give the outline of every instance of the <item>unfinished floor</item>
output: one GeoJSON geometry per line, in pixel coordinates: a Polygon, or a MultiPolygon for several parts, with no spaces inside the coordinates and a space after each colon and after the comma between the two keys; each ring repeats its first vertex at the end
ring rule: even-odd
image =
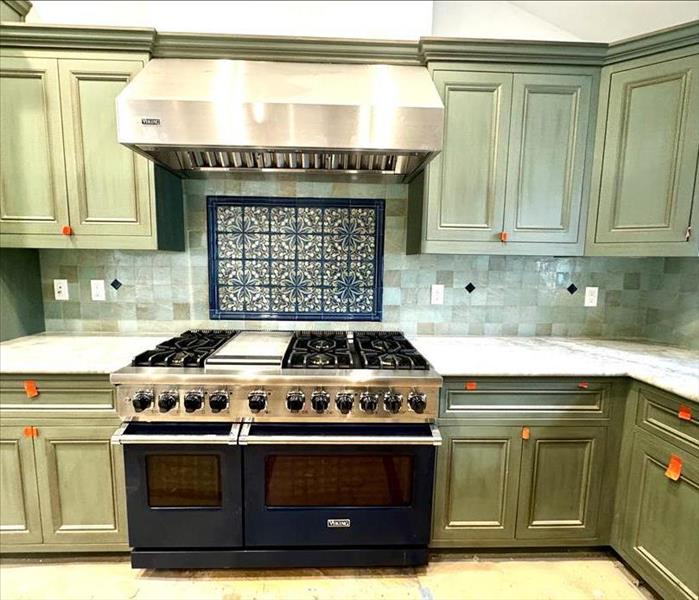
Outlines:
{"type": "Polygon", "coordinates": [[[509,557],[437,555],[425,569],[380,569],[366,570],[344,569],[174,571],[133,570],[125,557],[95,559],[5,559],[0,564],[0,600],[77,600],[88,599],[189,600],[290,599],[367,600],[510,599],[514,600],[539,599],[561,600],[648,599],[650,595],[635,585],[633,576],[613,557],[601,554],[592,556],[509,557]]]}

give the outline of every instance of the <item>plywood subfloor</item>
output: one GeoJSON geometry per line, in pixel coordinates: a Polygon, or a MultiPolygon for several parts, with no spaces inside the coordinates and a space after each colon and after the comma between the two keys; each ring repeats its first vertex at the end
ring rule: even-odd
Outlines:
{"type": "Polygon", "coordinates": [[[532,558],[528,557],[486,557],[439,555],[425,569],[383,569],[367,570],[345,569],[174,571],[155,571],[132,569],[124,558],[92,559],[39,559],[5,560],[0,563],[0,600],[81,600],[85,599],[192,600],[269,600],[273,599],[384,600],[494,599],[531,600],[648,600],[649,595],[635,586],[633,578],[617,560],[609,556],[532,558]]]}

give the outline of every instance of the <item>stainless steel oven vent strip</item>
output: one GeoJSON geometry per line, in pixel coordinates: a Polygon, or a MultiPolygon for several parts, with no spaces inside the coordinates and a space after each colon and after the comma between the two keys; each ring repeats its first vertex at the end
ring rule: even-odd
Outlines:
{"type": "Polygon", "coordinates": [[[406,173],[422,161],[422,157],[416,153],[403,154],[384,152],[341,152],[269,150],[233,151],[215,149],[213,150],[178,150],[169,152],[162,150],[155,151],[155,155],[165,164],[176,170],[203,171],[234,171],[261,170],[289,172],[312,171],[358,173],[370,173],[400,175],[406,173]]]}
{"type": "Polygon", "coordinates": [[[111,437],[111,444],[131,444],[148,445],[152,444],[165,445],[176,444],[203,445],[216,444],[237,445],[240,428],[240,424],[236,423],[232,424],[228,435],[202,434],[173,435],[147,434],[126,434],[125,432],[130,422],[125,422],[121,426],[111,437]]]}
{"type": "Polygon", "coordinates": [[[284,436],[278,435],[271,436],[259,435],[250,435],[251,423],[243,423],[239,437],[239,445],[425,445],[440,446],[442,442],[442,437],[436,425],[430,423],[430,436],[399,436],[387,435],[365,436],[335,435],[288,435],[284,436]]]}

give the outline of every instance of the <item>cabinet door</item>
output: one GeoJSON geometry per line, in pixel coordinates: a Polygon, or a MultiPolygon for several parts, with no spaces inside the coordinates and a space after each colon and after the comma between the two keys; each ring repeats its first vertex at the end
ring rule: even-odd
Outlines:
{"type": "Polygon", "coordinates": [[[611,79],[595,241],[621,243],[684,242],[691,215],[699,134],[699,54],[674,60],[613,73],[611,79]]]}
{"type": "Polygon", "coordinates": [[[2,233],[20,234],[24,233],[60,235],[62,227],[68,224],[68,217],[57,61],[53,59],[1,56],[0,61],[0,157],[0,225],[2,233]]]}
{"type": "Polygon", "coordinates": [[[476,542],[494,540],[513,540],[515,535],[516,504],[521,452],[520,427],[449,427],[440,427],[444,442],[438,451],[435,492],[432,544],[436,546],[456,546],[476,542]]]}
{"type": "Polygon", "coordinates": [[[60,59],[59,67],[66,156],[67,177],[71,222],[75,234],[134,236],[150,236],[152,228],[150,166],[147,160],[118,143],[116,127],[116,98],[125,85],[143,66],[142,61],[80,60],[60,59]]]}
{"type": "Polygon", "coordinates": [[[636,430],[632,449],[629,479],[633,484],[629,487],[624,524],[621,540],[622,548],[632,565],[666,597],[697,599],[699,591],[699,461],[688,453],[647,433],[636,430]],[[670,480],[665,474],[670,457],[673,453],[683,460],[681,475],[677,481],[670,480]]]}
{"type": "Polygon", "coordinates": [[[426,219],[427,240],[448,241],[489,241],[499,244],[499,234],[502,230],[505,194],[507,150],[513,74],[502,73],[443,71],[435,71],[434,80],[445,105],[445,133],[443,150],[429,166],[426,219]]]}
{"type": "Polygon", "coordinates": [[[523,442],[522,460],[517,527],[517,539],[541,539],[552,540],[561,539],[594,539],[597,533],[598,514],[600,506],[600,493],[605,464],[606,427],[531,427],[529,439],[523,442]]]}
{"type": "Polygon", "coordinates": [[[587,144],[592,76],[586,75],[515,74],[514,78],[512,118],[510,132],[507,190],[504,228],[511,242],[550,242],[573,243],[578,242],[583,193],[583,180],[587,144]]]}
{"type": "Polygon", "coordinates": [[[32,438],[23,436],[23,427],[1,427],[0,432],[0,541],[1,545],[41,543],[42,539],[39,503],[32,438]]]}
{"type": "Polygon", "coordinates": [[[122,453],[109,442],[115,428],[111,426],[62,427],[50,426],[38,427],[38,436],[35,441],[38,480],[40,489],[41,510],[44,539],[45,543],[111,543],[126,542],[125,511],[125,489],[122,453]]]}

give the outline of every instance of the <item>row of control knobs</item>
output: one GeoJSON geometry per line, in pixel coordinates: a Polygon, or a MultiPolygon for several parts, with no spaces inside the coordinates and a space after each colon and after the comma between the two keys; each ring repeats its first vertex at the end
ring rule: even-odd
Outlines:
{"type": "MultiPolygon", "coordinates": [[[[149,390],[140,390],[132,397],[132,404],[136,412],[141,412],[151,407],[155,400],[153,392],[149,390]]],[[[190,413],[201,409],[204,404],[204,395],[202,391],[198,390],[191,390],[185,394],[183,404],[186,412],[190,413]]],[[[157,402],[158,410],[163,413],[171,410],[176,407],[178,400],[178,394],[174,391],[166,391],[159,394],[157,402]]],[[[218,391],[209,394],[209,405],[212,412],[217,413],[223,410],[228,406],[229,400],[228,392],[222,391],[218,391]]]]}
{"type": "MultiPolygon", "coordinates": [[[[133,395],[132,404],[135,412],[141,412],[150,408],[155,402],[154,392],[148,390],[140,390],[133,395]]],[[[192,390],[185,393],[183,404],[186,412],[190,413],[200,410],[204,404],[204,393],[199,390],[192,390]]],[[[376,392],[365,391],[360,394],[359,405],[362,411],[372,413],[378,409],[381,396],[376,392]]],[[[317,413],[323,413],[330,407],[331,397],[329,393],[323,390],[315,390],[311,397],[311,407],[317,413]]],[[[383,406],[386,411],[395,414],[399,412],[403,404],[403,394],[388,390],[383,396],[383,406]]],[[[177,391],[165,391],[158,394],[157,405],[159,412],[165,413],[176,407],[178,400],[177,391]]],[[[251,392],[248,396],[249,409],[255,414],[266,409],[267,403],[267,392],[260,390],[251,392]]],[[[229,403],[229,394],[224,391],[216,391],[209,394],[209,405],[212,413],[217,413],[225,409],[229,403]]],[[[305,395],[301,390],[288,392],[286,399],[286,408],[293,413],[301,411],[305,404],[305,395]]],[[[336,395],[335,404],[341,414],[348,414],[354,406],[354,394],[350,392],[340,392],[336,395]]],[[[408,396],[408,405],[415,413],[423,413],[426,407],[426,398],[423,392],[411,391],[408,396]]]]}

